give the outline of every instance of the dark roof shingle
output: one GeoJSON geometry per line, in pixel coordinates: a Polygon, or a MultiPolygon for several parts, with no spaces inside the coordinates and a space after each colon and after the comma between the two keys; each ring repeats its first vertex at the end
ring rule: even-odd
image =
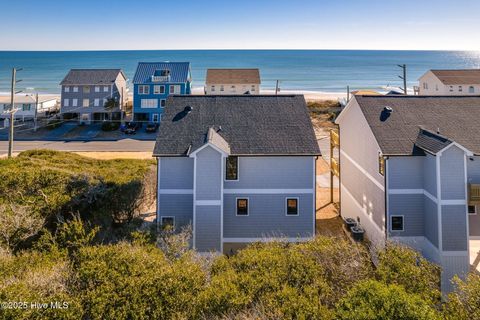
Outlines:
{"type": "Polygon", "coordinates": [[[177,83],[184,83],[189,80],[190,72],[190,62],[139,62],[133,79],[133,84],[151,83],[151,76],[154,75],[157,70],[169,70],[170,78],[168,82],[177,83]]]}
{"type": "Polygon", "coordinates": [[[120,73],[126,80],[126,77],[121,69],[71,69],[59,85],[83,85],[110,84],[114,83],[120,73]]]}
{"type": "Polygon", "coordinates": [[[217,132],[228,144],[232,155],[319,155],[320,151],[315,136],[303,96],[241,96],[170,96],[167,101],[154,150],[154,156],[184,156],[196,150],[205,144],[205,138],[211,128],[215,128],[217,132]],[[187,106],[193,109],[189,112],[185,111],[187,106]]]}
{"type": "Polygon", "coordinates": [[[420,128],[434,133],[459,144],[476,154],[480,154],[480,96],[354,96],[358,103],[384,155],[410,155],[415,154],[415,148],[420,128]],[[386,116],[384,109],[387,105],[393,110],[386,116]]]}

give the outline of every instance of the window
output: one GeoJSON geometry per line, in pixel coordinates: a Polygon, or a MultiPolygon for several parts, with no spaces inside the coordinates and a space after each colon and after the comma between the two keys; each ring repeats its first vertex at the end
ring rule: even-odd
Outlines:
{"type": "Polygon", "coordinates": [[[76,86],[73,87],[73,92],[78,92],[78,87],[76,86]]]}
{"type": "Polygon", "coordinates": [[[248,198],[237,198],[236,201],[236,215],[239,216],[248,216],[248,198]]]}
{"type": "Polygon", "coordinates": [[[180,85],[170,85],[169,88],[169,93],[172,94],[180,94],[180,85]]]}
{"type": "Polygon", "coordinates": [[[103,88],[103,92],[108,92],[109,91],[109,87],[108,86],[104,86],[103,88]]]}
{"type": "Polygon", "coordinates": [[[286,201],[286,215],[298,215],[298,198],[287,198],[286,201]]]}
{"type": "Polygon", "coordinates": [[[70,92],[70,87],[69,86],[65,86],[64,88],[64,92],[70,92]]]}
{"type": "Polygon", "coordinates": [[[69,105],[69,99],[64,99],[64,105],[63,103],[64,107],[68,107],[69,105]]]}
{"type": "Polygon", "coordinates": [[[475,88],[472,86],[470,86],[469,89],[469,93],[475,93],[475,88]]]}
{"type": "Polygon", "coordinates": [[[463,91],[463,87],[461,86],[459,86],[458,89],[459,92],[462,92],[463,91]]]}
{"type": "Polygon", "coordinates": [[[22,111],[30,111],[31,109],[31,104],[23,104],[22,107],[22,111]]]}
{"type": "Polygon", "coordinates": [[[474,205],[468,205],[468,214],[471,215],[475,215],[477,214],[476,210],[476,206],[474,205]]]}
{"type": "Polygon", "coordinates": [[[95,86],[94,91],[96,92],[100,92],[100,86],[95,86]]]}
{"type": "Polygon", "coordinates": [[[156,113],[154,114],[153,115],[152,121],[155,122],[159,122],[159,114],[156,113]]]}
{"type": "Polygon", "coordinates": [[[213,84],[211,87],[211,92],[215,92],[215,87],[213,84]]]}
{"type": "Polygon", "coordinates": [[[73,107],[77,107],[78,103],[78,99],[72,99],[72,105],[73,107]]]}
{"type": "Polygon", "coordinates": [[[226,180],[238,180],[238,157],[234,156],[230,156],[226,158],[226,180]]]}
{"type": "Polygon", "coordinates": [[[428,83],[424,82],[423,83],[423,89],[428,90],[428,83]]]}
{"type": "Polygon", "coordinates": [[[220,91],[224,92],[222,91],[224,91],[224,87],[222,84],[220,87],[220,91]]]}
{"type": "Polygon", "coordinates": [[[83,89],[83,93],[90,93],[90,87],[88,86],[84,86],[83,89]]]}
{"type": "Polygon", "coordinates": [[[166,104],[166,100],[165,99],[161,99],[160,101],[160,105],[161,107],[165,107],[166,104]]]}
{"type": "Polygon", "coordinates": [[[382,175],[386,174],[385,173],[385,159],[381,153],[380,152],[378,156],[379,168],[379,173],[382,175]]]}
{"type": "Polygon", "coordinates": [[[402,216],[391,216],[391,231],[404,231],[404,217],[402,216]]]}
{"type": "Polygon", "coordinates": [[[138,94],[143,94],[148,95],[149,93],[149,89],[151,88],[147,85],[139,85],[138,88],[138,94]]]}
{"type": "Polygon", "coordinates": [[[94,98],[94,106],[97,107],[98,107],[100,103],[100,99],[96,98],[95,100],[94,98]]]}
{"type": "Polygon", "coordinates": [[[174,217],[170,216],[162,216],[161,218],[161,222],[162,228],[174,228],[175,221],[174,217]]]}
{"type": "Polygon", "coordinates": [[[83,101],[82,106],[85,107],[89,107],[89,103],[90,105],[89,100],[90,99],[83,99],[83,101]]]}
{"type": "Polygon", "coordinates": [[[107,99],[105,98],[103,98],[103,101],[102,106],[105,106],[107,103],[107,99]]]}
{"type": "Polygon", "coordinates": [[[158,99],[141,99],[141,108],[157,108],[158,106],[158,99]]]}
{"type": "Polygon", "coordinates": [[[453,92],[453,86],[449,86],[449,91],[452,92],[453,92]]]}
{"type": "Polygon", "coordinates": [[[165,92],[165,86],[163,85],[154,85],[154,94],[164,94],[165,92]]]}
{"type": "Polygon", "coordinates": [[[438,84],[435,85],[435,90],[438,91],[439,89],[438,88],[438,84]]]}
{"type": "Polygon", "coordinates": [[[253,93],[256,89],[255,90],[255,85],[253,85],[251,86],[251,90],[253,93]]]}

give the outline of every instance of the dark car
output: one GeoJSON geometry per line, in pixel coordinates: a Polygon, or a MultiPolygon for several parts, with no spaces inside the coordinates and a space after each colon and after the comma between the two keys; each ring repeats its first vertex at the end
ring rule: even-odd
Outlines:
{"type": "Polygon", "coordinates": [[[136,132],[141,126],[139,123],[131,122],[129,122],[126,126],[125,130],[124,131],[125,134],[135,134],[136,132]]]}
{"type": "Polygon", "coordinates": [[[159,126],[158,123],[151,122],[147,124],[145,130],[148,133],[152,133],[156,132],[159,126]]]}

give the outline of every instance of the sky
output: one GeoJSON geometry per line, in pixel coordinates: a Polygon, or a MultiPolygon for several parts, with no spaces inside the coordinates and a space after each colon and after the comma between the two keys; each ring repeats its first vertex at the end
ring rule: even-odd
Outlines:
{"type": "Polygon", "coordinates": [[[480,0],[239,0],[235,1],[201,0],[115,0],[84,0],[80,1],[54,0],[0,0],[1,23],[0,28],[0,50],[144,50],[167,49],[357,49],[392,50],[480,50],[480,0]]]}

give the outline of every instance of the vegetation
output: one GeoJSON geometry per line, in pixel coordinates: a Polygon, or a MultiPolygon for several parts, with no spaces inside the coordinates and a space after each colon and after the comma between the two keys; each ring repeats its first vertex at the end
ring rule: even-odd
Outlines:
{"type": "Polygon", "coordinates": [[[307,105],[314,127],[322,128],[329,127],[334,127],[333,123],[337,115],[339,114],[341,106],[339,102],[332,100],[326,100],[322,101],[311,101],[307,102],[307,105]]]}
{"type": "Polygon", "coordinates": [[[24,152],[17,158],[0,162],[0,295],[0,302],[10,302],[0,308],[0,319],[441,319],[480,319],[480,276],[472,274],[466,281],[457,280],[457,289],[442,303],[439,292],[439,270],[414,251],[397,245],[389,245],[375,254],[377,264],[373,265],[370,252],[363,246],[337,238],[319,237],[309,242],[294,244],[281,242],[255,243],[231,256],[199,255],[189,248],[191,230],[186,228],[178,232],[168,228],[157,234],[155,230],[139,229],[135,213],[129,214],[150,198],[146,184],[151,173],[151,162],[135,160],[97,161],[70,154],[47,151],[24,152]],[[130,206],[117,204],[124,192],[133,192],[138,198],[126,197],[138,204],[130,206]]]}
{"type": "Polygon", "coordinates": [[[120,125],[121,124],[117,121],[104,121],[103,123],[102,121],[101,130],[104,131],[114,131],[119,129],[120,125]]]}

